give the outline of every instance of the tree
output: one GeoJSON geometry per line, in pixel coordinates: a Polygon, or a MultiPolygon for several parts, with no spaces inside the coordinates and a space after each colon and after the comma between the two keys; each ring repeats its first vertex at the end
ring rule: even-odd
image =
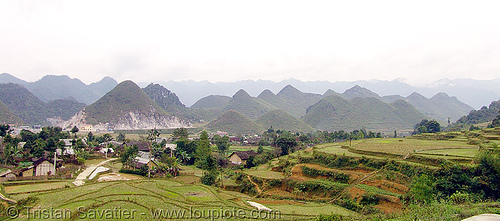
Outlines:
{"type": "Polygon", "coordinates": [[[257,151],[257,153],[262,154],[264,150],[262,145],[259,145],[257,151]]]}
{"type": "Polygon", "coordinates": [[[80,131],[79,130],[77,126],[75,126],[71,129],[71,133],[73,133],[75,138],[76,138],[76,133],[80,131]]]}
{"type": "Polygon", "coordinates": [[[9,133],[10,133],[11,129],[10,131],[10,126],[8,125],[0,125],[0,137],[4,137],[5,136],[9,133]]]}
{"type": "Polygon", "coordinates": [[[281,136],[283,137],[279,137],[276,141],[276,146],[278,146],[281,150],[281,156],[288,155],[291,149],[297,145],[297,143],[294,137],[290,136],[281,136]]]}
{"type": "Polygon", "coordinates": [[[490,128],[500,127],[500,112],[498,116],[497,114],[497,117],[493,120],[491,124],[488,125],[489,129],[490,128]]]}
{"type": "Polygon", "coordinates": [[[215,135],[213,138],[214,142],[216,145],[219,152],[222,156],[225,156],[225,154],[230,145],[230,138],[226,135],[222,137],[218,136],[220,135],[215,135]]]}
{"type": "Polygon", "coordinates": [[[87,141],[90,142],[94,141],[95,137],[92,132],[89,132],[87,135],[87,141]]]}
{"type": "Polygon", "coordinates": [[[432,120],[422,119],[422,121],[418,124],[415,125],[414,130],[412,133],[412,134],[431,133],[435,133],[440,132],[440,125],[436,120],[432,120]]]}
{"type": "Polygon", "coordinates": [[[174,140],[184,139],[188,139],[189,133],[188,135],[188,130],[185,128],[178,128],[174,130],[172,136],[174,140]]]}
{"type": "Polygon", "coordinates": [[[198,167],[201,167],[201,163],[206,160],[207,157],[211,156],[211,153],[210,142],[208,138],[208,134],[206,131],[202,131],[199,138],[196,150],[195,157],[196,158],[195,160],[198,167]]]}
{"type": "Polygon", "coordinates": [[[120,132],[118,136],[117,137],[117,141],[121,142],[125,141],[126,137],[124,133],[120,132]]]}
{"type": "Polygon", "coordinates": [[[249,157],[246,162],[245,167],[246,168],[250,168],[255,166],[254,157],[255,156],[249,156],[249,157]]]}
{"type": "Polygon", "coordinates": [[[129,147],[130,146],[125,147],[124,151],[123,152],[121,155],[120,160],[123,165],[130,165],[133,161],[138,152],[138,147],[136,145],[129,147]]]}

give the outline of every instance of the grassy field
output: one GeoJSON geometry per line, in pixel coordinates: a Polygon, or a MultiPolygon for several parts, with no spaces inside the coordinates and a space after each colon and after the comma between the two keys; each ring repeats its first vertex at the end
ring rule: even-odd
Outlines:
{"type": "Polygon", "coordinates": [[[365,140],[358,144],[352,146],[352,150],[365,151],[375,153],[387,154],[403,156],[414,152],[420,150],[428,150],[439,149],[452,148],[456,149],[465,148],[471,148],[475,146],[459,141],[448,141],[428,140],[406,139],[382,138],[380,139],[371,139],[365,140]]]}
{"type": "Polygon", "coordinates": [[[473,158],[477,153],[478,155],[479,151],[477,148],[473,148],[467,149],[459,148],[461,149],[447,149],[431,150],[421,151],[417,153],[419,154],[432,155],[449,156],[458,157],[469,158],[473,158]]]}
{"type": "Polygon", "coordinates": [[[15,194],[31,192],[42,191],[57,189],[63,188],[66,186],[72,186],[71,181],[69,179],[68,181],[50,182],[43,182],[32,184],[34,183],[16,185],[9,186],[5,186],[4,189],[7,194],[15,194]]]}
{"type": "MultiPolygon", "coordinates": [[[[28,196],[36,197],[37,201],[33,207],[39,210],[50,209],[57,211],[62,211],[76,218],[92,219],[98,213],[113,211],[131,211],[136,215],[128,218],[135,220],[149,220],[157,218],[161,209],[165,216],[167,211],[185,213],[183,217],[175,217],[180,214],[170,214],[166,218],[172,220],[190,220],[202,214],[215,216],[217,212],[232,211],[238,211],[240,220],[255,220],[255,216],[264,212],[257,211],[246,202],[253,199],[244,194],[219,189],[202,185],[190,185],[168,180],[141,180],[139,181],[124,181],[88,184],[80,187],[66,188],[38,193],[11,195],[14,199],[19,200],[28,196]]],[[[312,220],[319,214],[329,214],[334,213],[352,216],[357,214],[346,209],[333,205],[324,205],[316,203],[309,203],[305,205],[281,205],[267,204],[269,208],[274,209],[273,214],[265,214],[266,216],[277,215],[283,220],[312,220]]],[[[30,217],[33,218],[34,213],[28,214],[24,210],[18,219],[24,220],[30,217]]],[[[104,217],[113,220],[120,219],[116,216],[104,217]]]]}

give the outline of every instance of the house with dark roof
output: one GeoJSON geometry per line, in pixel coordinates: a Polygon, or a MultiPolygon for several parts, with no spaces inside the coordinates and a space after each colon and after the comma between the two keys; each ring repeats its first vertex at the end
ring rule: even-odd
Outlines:
{"type": "Polygon", "coordinates": [[[133,146],[137,146],[139,151],[148,152],[149,152],[149,144],[148,142],[140,141],[135,141],[133,142],[127,142],[121,145],[120,148],[124,148],[126,146],[130,147],[133,146]]]}
{"type": "Polygon", "coordinates": [[[34,175],[37,176],[55,175],[56,171],[56,169],[52,161],[51,163],[47,158],[43,157],[38,159],[33,162],[34,170],[34,175]]]}
{"type": "Polygon", "coordinates": [[[244,164],[246,164],[246,162],[249,158],[250,156],[254,156],[254,157],[259,154],[253,151],[254,150],[251,150],[247,151],[236,151],[230,154],[229,157],[230,162],[237,165],[244,164]]]}

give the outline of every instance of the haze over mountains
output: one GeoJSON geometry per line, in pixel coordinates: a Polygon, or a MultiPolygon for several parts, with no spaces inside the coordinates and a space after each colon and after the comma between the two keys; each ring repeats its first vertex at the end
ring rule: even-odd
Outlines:
{"type": "MultiPolygon", "coordinates": [[[[294,79],[289,79],[278,82],[263,80],[248,80],[233,82],[218,82],[214,83],[206,81],[159,81],[158,83],[175,92],[186,106],[190,106],[203,97],[210,95],[218,95],[231,96],[235,94],[238,90],[243,89],[252,96],[257,96],[263,91],[267,89],[274,93],[278,93],[281,89],[287,85],[292,85],[300,91],[318,94],[323,94],[329,89],[341,93],[348,89],[358,85],[376,93],[381,96],[394,95],[399,95],[406,97],[415,92],[429,98],[440,92],[444,92],[451,96],[455,96],[461,101],[471,106],[476,109],[486,106],[493,101],[500,99],[500,82],[500,78],[492,80],[456,79],[444,79],[438,80],[431,84],[424,86],[412,86],[400,80],[387,81],[379,80],[337,81],[338,82],[319,81],[305,82],[294,79]]],[[[137,83],[142,86],[146,86],[149,83],[137,83]]]]}
{"type": "MultiPolygon", "coordinates": [[[[197,100],[191,107],[187,107],[174,89],[158,84],[150,84],[141,89],[138,85],[130,81],[125,81],[119,84],[111,78],[105,78],[99,82],[87,85],[76,79],[72,79],[66,76],[47,76],[35,82],[26,82],[8,74],[0,74],[0,82],[3,98],[1,108],[6,109],[0,119],[15,122],[22,121],[27,124],[55,124],[65,126],[91,124],[100,129],[137,129],[157,126],[164,128],[183,126],[188,126],[192,123],[211,123],[205,126],[212,130],[229,128],[233,131],[265,129],[270,127],[295,131],[309,131],[317,129],[328,130],[350,130],[363,128],[386,132],[396,130],[409,131],[423,118],[438,120],[443,125],[447,125],[449,118],[451,123],[468,114],[473,108],[456,97],[443,93],[436,93],[430,99],[417,92],[409,92],[409,85],[396,81],[359,81],[382,91],[399,90],[405,92],[382,96],[360,85],[354,85],[340,93],[332,87],[343,87],[353,82],[302,82],[293,79],[279,82],[263,81],[244,81],[229,83],[191,82],[180,90],[185,92],[191,89],[190,94],[205,93],[205,97],[197,100]],[[239,86],[243,86],[230,96],[211,94],[206,94],[213,90],[228,91],[239,86]],[[312,91],[324,91],[321,93],[304,92],[296,87],[308,88],[312,91]],[[231,126],[228,122],[246,125],[246,128],[231,126]],[[288,81],[293,83],[277,89],[276,86],[288,81]],[[249,91],[242,87],[250,87],[249,91]],[[258,92],[258,88],[265,88],[258,92]]],[[[458,82],[471,88],[485,82],[476,81],[472,83],[462,80],[458,82]]],[[[186,82],[169,82],[178,87],[186,82]]],[[[489,96],[496,96],[494,92],[488,92],[489,96]]],[[[496,88],[483,87],[488,90],[496,88]]]]}

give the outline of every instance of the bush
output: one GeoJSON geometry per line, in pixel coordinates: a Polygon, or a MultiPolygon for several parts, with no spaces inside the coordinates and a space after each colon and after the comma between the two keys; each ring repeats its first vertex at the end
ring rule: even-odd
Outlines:
{"type": "Polygon", "coordinates": [[[335,181],[343,183],[348,183],[349,181],[349,176],[343,173],[339,173],[332,171],[321,170],[313,168],[308,167],[306,166],[302,166],[302,172],[305,176],[314,177],[323,176],[331,178],[332,181],[335,181]]]}
{"type": "Polygon", "coordinates": [[[147,170],[143,171],[145,170],[137,169],[125,169],[123,168],[118,171],[121,173],[125,173],[138,175],[142,176],[146,176],[147,174],[147,170]]]}
{"type": "Polygon", "coordinates": [[[448,198],[449,200],[450,201],[455,204],[463,204],[472,203],[475,201],[473,196],[469,193],[465,192],[457,191],[448,198]]]}
{"type": "Polygon", "coordinates": [[[351,220],[347,218],[346,218],[343,216],[339,214],[334,214],[330,215],[321,215],[315,220],[320,221],[334,221],[351,220]]]}
{"type": "Polygon", "coordinates": [[[201,181],[202,184],[210,186],[215,184],[216,182],[217,177],[217,173],[215,171],[211,171],[211,172],[206,173],[202,176],[201,181]]]}
{"type": "Polygon", "coordinates": [[[369,205],[377,205],[379,202],[380,201],[380,197],[376,195],[372,194],[365,194],[367,195],[363,195],[361,201],[360,199],[360,204],[364,206],[369,205]]]}

